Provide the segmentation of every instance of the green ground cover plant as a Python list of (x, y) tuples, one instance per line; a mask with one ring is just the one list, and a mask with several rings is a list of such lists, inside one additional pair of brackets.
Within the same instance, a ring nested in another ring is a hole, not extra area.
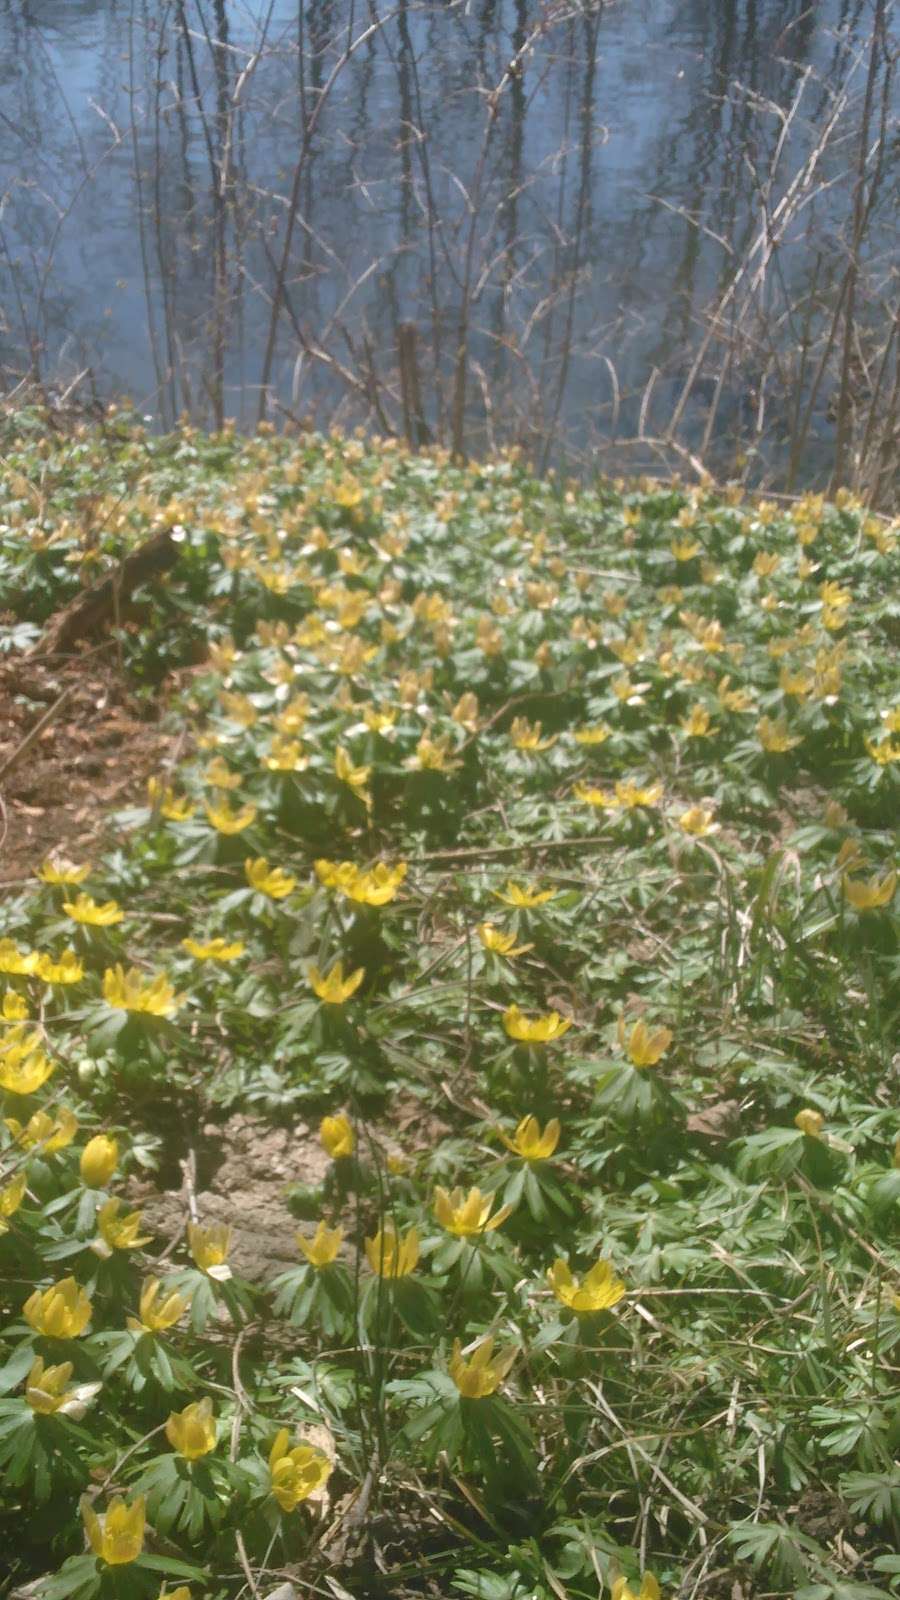
[[(53, 857), (0, 900), (0, 1515), (8, 1596), (233, 1600), (243, 1595), (463, 1595), (488, 1600), (765, 1594), (813, 1600), (879, 1600), (900, 1580), (897, 1018), (900, 987), (895, 851), (900, 775), (898, 530), (846, 497), (751, 505), (712, 485), (536, 482), (512, 456), (474, 465), (353, 439), (145, 434), (132, 416), (55, 436), (31, 413), (3, 425), (0, 560), (4, 650), (19, 655), (78, 587), (161, 527), (173, 530), (180, 561), (123, 619), (114, 647), (148, 698), (168, 670), (180, 669), (169, 716), (186, 731), (180, 758), (118, 822), (126, 842), (92, 859)], [(323, 1181), (292, 1175), (297, 1265), (260, 1284), (230, 1265), (230, 1228), (189, 1210), (174, 1240), (145, 1226), (133, 1187), (194, 1136), (238, 1108), (316, 1138), (329, 1159)]]

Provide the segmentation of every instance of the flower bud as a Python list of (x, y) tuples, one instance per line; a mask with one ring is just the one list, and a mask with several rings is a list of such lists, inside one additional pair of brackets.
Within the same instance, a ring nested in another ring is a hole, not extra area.
[(89, 1188), (104, 1188), (117, 1167), (119, 1152), (117, 1140), (108, 1135), (99, 1133), (89, 1141), (82, 1152), (80, 1160), (80, 1173), (82, 1181)]
[(325, 1116), (320, 1123), (320, 1141), (327, 1154), (333, 1159), (338, 1159), (352, 1155), (355, 1147), (355, 1138), (352, 1126), (347, 1116), (342, 1113), (335, 1116)]
[(822, 1113), (812, 1108), (803, 1108), (796, 1115), (794, 1119), (795, 1125), (805, 1136), (817, 1139), (821, 1138), (825, 1119)]

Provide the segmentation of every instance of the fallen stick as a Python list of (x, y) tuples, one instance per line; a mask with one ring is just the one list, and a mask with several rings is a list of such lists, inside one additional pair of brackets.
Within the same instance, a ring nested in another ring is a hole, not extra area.
[(42, 656), (66, 653), (81, 639), (92, 636), (102, 625), (118, 617), (121, 606), (138, 586), (148, 578), (162, 574), (173, 566), (179, 557), (169, 530), (162, 530), (143, 543), (126, 557), (114, 571), (101, 578), (77, 596), (51, 620), (29, 655)]

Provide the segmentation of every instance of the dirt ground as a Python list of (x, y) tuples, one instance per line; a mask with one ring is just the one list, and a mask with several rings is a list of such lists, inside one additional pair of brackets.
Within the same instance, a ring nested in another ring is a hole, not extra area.
[(171, 1239), (181, 1241), (192, 1212), (204, 1223), (221, 1222), (233, 1227), (229, 1261), (235, 1271), (249, 1281), (261, 1283), (301, 1261), (295, 1241), (298, 1223), (283, 1198), (283, 1189), (290, 1183), (316, 1185), (323, 1180), (331, 1162), (318, 1141), (316, 1130), (301, 1123), (291, 1127), (272, 1127), (263, 1120), (237, 1113), (223, 1125), (212, 1124), (203, 1129), (203, 1163), (214, 1168), (204, 1187), (195, 1188), (190, 1163), (184, 1164), (185, 1179), (180, 1189), (160, 1191), (152, 1180), (131, 1183), (128, 1198), (141, 1206), (143, 1218), (156, 1235), (157, 1245), (163, 1248)]
[(0, 885), (24, 885), (49, 853), (55, 850), (81, 861), (101, 837), (110, 838), (109, 812), (144, 798), (147, 778), (171, 763), (177, 742), (160, 725), (157, 704), (138, 700), (125, 683), (114, 660), (97, 652), (46, 662), (20, 657), (0, 661), (0, 775), (48, 710), (58, 707), (43, 729), (0, 779)]

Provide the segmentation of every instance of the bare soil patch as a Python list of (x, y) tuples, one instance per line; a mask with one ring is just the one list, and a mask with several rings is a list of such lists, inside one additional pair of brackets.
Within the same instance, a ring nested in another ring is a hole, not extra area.
[(182, 1238), (193, 1207), (201, 1223), (222, 1222), (233, 1229), (229, 1260), (235, 1271), (252, 1282), (262, 1282), (299, 1261), (294, 1235), (299, 1225), (282, 1194), (291, 1182), (317, 1186), (324, 1178), (331, 1164), (314, 1130), (302, 1122), (290, 1127), (273, 1127), (261, 1119), (238, 1113), (223, 1124), (209, 1124), (203, 1128), (203, 1150), (197, 1154), (204, 1167), (216, 1166), (206, 1186), (191, 1194), (189, 1171), (180, 1189), (160, 1191), (153, 1179), (132, 1183), (130, 1193), (161, 1242)]
[(96, 654), (43, 661), (18, 657), (0, 663), (0, 770), (11, 759), (42, 718), (66, 693), (66, 698), (31, 745), (25, 749), (0, 782), (0, 884), (26, 883), (42, 860), (54, 849), (80, 860), (110, 831), (109, 813), (143, 796), (147, 778), (169, 764), (177, 741), (160, 727), (160, 701), (138, 700), (115, 663)]

